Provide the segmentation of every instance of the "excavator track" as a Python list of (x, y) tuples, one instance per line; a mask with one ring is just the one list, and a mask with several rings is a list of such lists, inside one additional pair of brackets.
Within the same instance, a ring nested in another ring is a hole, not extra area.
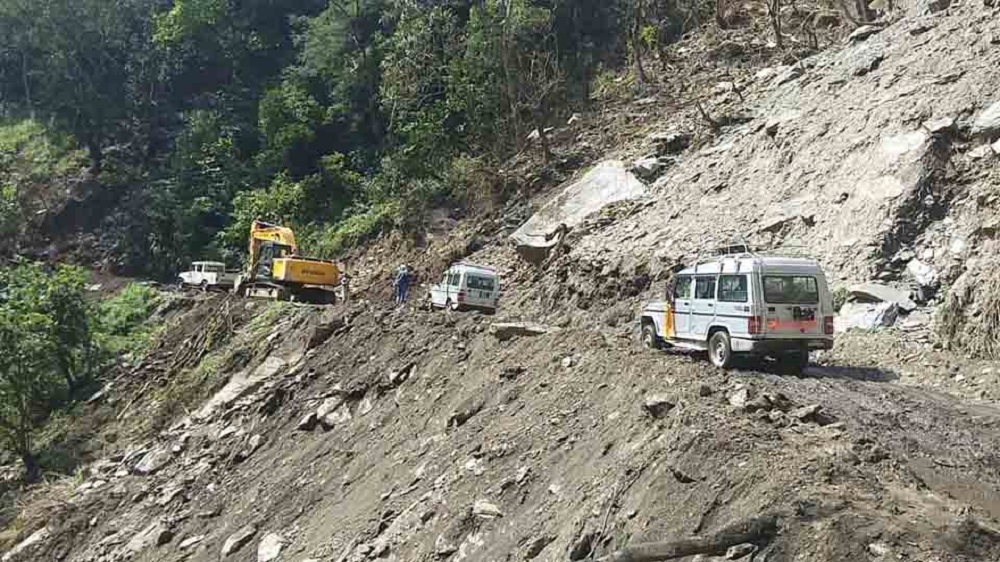
[(272, 283), (251, 283), (240, 290), (244, 297), (325, 305), (333, 304), (337, 301), (335, 290), (320, 287), (300, 286), (288, 286)]

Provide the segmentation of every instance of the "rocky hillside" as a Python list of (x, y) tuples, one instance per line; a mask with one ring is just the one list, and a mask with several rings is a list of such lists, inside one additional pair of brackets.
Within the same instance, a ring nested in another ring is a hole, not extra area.
[[(122, 412), (115, 426), (143, 429), (109, 447), (109, 456), (87, 467), (79, 481), (50, 492), (48, 511), (34, 514), (33, 544), (8, 560), (291, 560), (584, 560), (635, 543), (713, 535), (734, 524), (756, 521), (758, 533), (742, 537), (736, 550), (769, 560), (986, 560), (1000, 555), (996, 532), (1000, 509), (995, 451), (1000, 442), (1000, 411), (988, 403), (965, 402), (918, 388), (936, 377), (932, 370), (902, 384), (896, 371), (885, 369), (819, 365), (803, 379), (750, 370), (726, 374), (709, 368), (701, 358), (641, 353), (630, 340), (592, 330), (564, 329), (530, 337), (487, 316), (395, 310), (359, 305), (327, 309), (242, 303), (213, 298), (177, 320), (178, 331), (194, 342), (196, 318), (228, 318), (216, 334), (223, 341), (192, 369), (183, 367), (193, 345), (162, 347), (102, 406)], [(202, 402), (198, 391), (181, 404), (191, 409), (168, 422), (157, 413), (182, 395), (184, 379), (212, 395)], [(734, 543), (723, 543), (709, 553), (725, 554)]]
[[(944, 6), (939, 2), (902, 11), (884, 23), (857, 29), (841, 46), (783, 67), (747, 70), (695, 104), (653, 97), (633, 101), (626, 142), (597, 152), (602, 163), (558, 188), (478, 222), (440, 224), (419, 249), (386, 239), (355, 259), (357, 300), (332, 307), (263, 303), (227, 297), (173, 295), (159, 343), (140, 365), (114, 373), (114, 382), (82, 409), (77, 426), (95, 445), (77, 478), (51, 482), (23, 497), (9, 522), (5, 560), (299, 562), (667, 559), (630, 555), (660, 551), (686, 560), (1000, 560), (1000, 380), (996, 363), (947, 348), (988, 356), (995, 313), (991, 270), (998, 174), (1000, 13), (977, 2)], [(698, 356), (639, 351), (634, 342), (635, 311), (677, 262), (736, 235), (764, 245), (803, 246), (820, 258), (837, 285), (876, 280), (895, 286), (912, 302), (908, 322), (880, 332), (848, 332), (802, 376), (790, 376), (764, 364), (720, 373)], [(428, 281), (448, 262), (461, 257), (496, 264), (504, 272), (504, 309), (496, 316), (387, 307), (386, 273), (398, 261), (410, 261)], [(621, 116), (584, 115), (552, 133), (557, 153), (599, 139)], [(561, 225), (570, 233), (535, 266), (521, 256)], [(515, 321), (538, 322), (531, 331)]]

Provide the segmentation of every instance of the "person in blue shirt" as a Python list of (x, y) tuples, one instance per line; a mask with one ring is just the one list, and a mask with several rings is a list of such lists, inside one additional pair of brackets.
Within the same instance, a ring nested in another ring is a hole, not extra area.
[(406, 265), (401, 265), (397, 270), (394, 278), (395, 298), (395, 302), (398, 306), (404, 304), (407, 299), (410, 281), (410, 274)]

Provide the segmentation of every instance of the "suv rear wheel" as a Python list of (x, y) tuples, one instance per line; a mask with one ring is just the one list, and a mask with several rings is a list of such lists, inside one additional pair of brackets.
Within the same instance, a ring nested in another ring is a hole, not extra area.
[(729, 368), (732, 364), (733, 356), (729, 334), (724, 331), (718, 331), (713, 333), (709, 341), (708, 352), (711, 363), (717, 367), (724, 369)]

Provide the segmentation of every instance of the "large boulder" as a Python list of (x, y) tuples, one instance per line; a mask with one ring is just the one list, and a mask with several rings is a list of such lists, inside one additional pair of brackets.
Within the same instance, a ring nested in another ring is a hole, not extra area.
[(628, 170), (622, 161), (610, 160), (598, 164), (578, 180), (567, 185), (560, 194), (546, 204), (516, 231), (511, 236), (518, 248), (519, 253), (530, 261), (540, 262), (559, 241), (554, 234), (561, 229), (566, 230), (578, 225), (588, 217), (617, 202), (637, 199), (647, 194), (647, 187)]
[(835, 320), (835, 332), (840, 333), (854, 329), (866, 331), (871, 331), (886, 327), (890, 327), (894, 325), (899, 315), (899, 307), (897, 303), (893, 302), (864, 303), (859, 302), (848, 302), (841, 309)]
[(908, 312), (917, 308), (916, 304), (910, 297), (908, 292), (878, 283), (871, 282), (850, 286), (848, 293), (848, 300), (855, 302), (872, 304), (883, 303), (895, 303), (899, 309)]
[(241, 528), (228, 537), (224, 543), (220, 554), (224, 558), (239, 550), (251, 540), (258, 531), (256, 524), (250, 524)]
[(125, 547), (126, 553), (135, 554), (152, 547), (161, 546), (171, 541), (173, 537), (173, 532), (161, 521), (155, 521), (147, 527), (134, 536)]
[(1000, 136), (1000, 100), (981, 112), (977, 115), (972, 127), (971, 133), (975, 136), (985, 137), (991, 139)]

